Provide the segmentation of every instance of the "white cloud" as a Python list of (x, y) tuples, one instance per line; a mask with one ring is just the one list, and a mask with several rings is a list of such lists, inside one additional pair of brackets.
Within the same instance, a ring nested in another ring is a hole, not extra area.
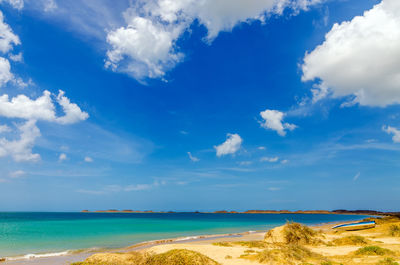
[(68, 98), (64, 96), (65, 92), (60, 90), (58, 95), (57, 97), (57, 101), (62, 108), (65, 114), (64, 116), (56, 118), (56, 121), (62, 124), (72, 124), (81, 121), (85, 120), (89, 117), (88, 113), (81, 111), (81, 110), (77, 104), (73, 103), (72, 104)]
[(335, 24), (325, 37), (325, 41), (311, 52), (305, 55), (302, 67), (303, 74), (302, 81), (315, 80), (320, 80), (319, 88), (313, 91), (315, 102), (329, 94), (334, 98), (351, 96), (350, 101), (343, 104), (344, 107), (356, 104), (372, 106), (384, 106), (400, 103), (400, 0), (384, 0), (379, 4), (375, 5), (371, 10), (367, 11), (361, 16), (356, 16), (350, 21), (346, 21), (339, 24)]
[(5, 84), (11, 80), (13, 80), (14, 77), (10, 70), (10, 64), (8, 60), (2, 57), (0, 57), (0, 87)]
[(14, 61), (15, 62), (21, 62), (23, 59), (22, 52), (17, 53), (19, 54), (10, 54), (9, 56), (10, 60)]
[(274, 130), (275, 131), (281, 136), (285, 136), (286, 134), (286, 130), (290, 130), (291, 131), (298, 127), (297, 126), (293, 124), (287, 123), (283, 123), (283, 118), (285, 117), (285, 113), (275, 110), (268, 110), (268, 109), (259, 113), (261, 116), (265, 121), (260, 125), (266, 129)]
[(354, 181), (358, 180), (358, 179), (360, 176), (360, 172), (358, 172), (353, 178)]
[(85, 162), (89, 163), (93, 162), (93, 159), (90, 157), (86, 156), (84, 159)]
[(393, 134), (392, 140), (396, 143), (400, 143), (400, 130), (397, 129), (393, 127), (389, 126), (384, 126), (383, 125), (382, 130), (389, 134)]
[(40, 160), (40, 155), (32, 153), (32, 149), (34, 145), (35, 139), (40, 136), (40, 132), (36, 125), (34, 120), (30, 120), (23, 124), (18, 126), (18, 130), (20, 131), (20, 138), (15, 140), (8, 140), (4, 138), (0, 138), (0, 157), (8, 156), (8, 155), (12, 156), (15, 161), (20, 162), (25, 161), (29, 161), (34, 162)]
[(54, 1), (56, 0), (44, 0), (43, 5), (44, 3), (44, 10), (45, 12), (49, 12), (53, 11), (58, 7), (56, 2)]
[(165, 181), (158, 182), (160, 181), (154, 181), (153, 183), (147, 184), (133, 184), (125, 186), (117, 185), (108, 185), (98, 190), (91, 190), (83, 189), (77, 190), (77, 192), (82, 193), (93, 195), (101, 195), (120, 192), (124, 192), (141, 191), (150, 190), (156, 187), (163, 186), (161, 185), (166, 185)]
[(20, 40), (18, 36), (14, 34), (12, 30), (9, 26), (9, 25), (4, 22), (4, 17), (2, 12), (0, 10), (0, 52), (5, 53), (9, 52), (13, 47), (13, 45), (18, 45), (20, 44)]
[(136, 184), (134, 185), (130, 185), (124, 188), (124, 190), (129, 192), (130, 191), (139, 191), (148, 190), (152, 188), (154, 186), (150, 184)]
[(9, 4), (13, 7), (20, 10), (21, 9), (24, 7), (24, 1), (22, 0), (0, 0), (0, 4), (4, 2), (8, 3)]
[(124, 14), (127, 25), (108, 32), (107, 41), (111, 47), (108, 51), (106, 66), (118, 71), (127, 73), (139, 80), (146, 78), (162, 78), (166, 72), (172, 68), (183, 59), (176, 42), (185, 31), (189, 29), (194, 20), (205, 26), (208, 32), (205, 40), (210, 43), (222, 31), (230, 31), (237, 25), (243, 22), (265, 21), (270, 14), (281, 14), (285, 8), (291, 8), (295, 13), (301, 10), (307, 10), (309, 6), (319, 3), (320, 0), (230, 0), (205, 0), (201, 1), (195, 0), (152, 0), (148, 1), (140, 0), (132, 7), (128, 8)]
[[(65, 97), (63, 92), (61, 90), (57, 98), (57, 101), (63, 108), (65, 115), (58, 117), (55, 112), (55, 107), (49, 91), (44, 91), (42, 96), (41, 96), (36, 99), (31, 99), (24, 95), (18, 95), (10, 100), (7, 94), (0, 96), (0, 116), (8, 118), (17, 118), (27, 120), (25, 124), (17, 126), (21, 137), (17, 140), (8, 140), (4, 138), (0, 138), (0, 157), (8, 156), (12, 156), (14, 160), (18, 162), (23, 161), (37, 161), (41, 158), (39, 154), (33, 154), (32, 151), (36, 138), (40, 137), (40, 132), (36, 125), (36, 120), (41, 120), (63, 124), (69, 124), (78, 122), (85, 119), (89, 116), (86, 112), (82, 112), (76, 104), (70, 103), (69, 99)], [(2, 124), (1, 129), (4, 132), (10, 129)]]
[(241, 145), (243, 141), (241, 137), (237, 134), (229, 134), (228, 132), (227, 136), (227, 140), (223, 143), (221, 145), (215, 146), (214, 147), (216, 150), (216, 154), (219, 158), (220, 157), (224, 155), (233, 154), (237, 152), (241, 147)]
[(266, 150), (266, 147), (262, 146), (260, 146), (256, 149), (261, 150)]
[(196, 162), (200, 161), (200, 159), (192, 155), (191, 152), (187, 152), (188, 155), (191, 161)]
[(74, 103), (70, 103), (70, 100), (64, 96), (64, 92), (60, 91), (57, 97), (57, 101), (63, 109), (65, 115), (57, 118), (55, 111), (55, 107), (49, 91), (45, 90), (42, 95), (36, 99), (31, 99), (24, 95), (19, 95), (9, 100), (9, 96), (6, 94), (0, 96), (0, 115), (9, 118), (18, 118), (30, 120), (41, 120), (53, 122), (57, 122), (63, 124), (72, 124), (87, 119), (89, 115), (85, 112), (82, 112), (80, 108)]
[(108, 60), (105, 66), (110, 66), (114, 70), (119, 69), (120, 71), (128, 73), (138, 80), (144, 77), (156, 78), (164, 76), (166, 71), (172, 68), (182, 59), (182, 55), (174, 50), (174, 41), (181, 33), (182, 27), (168, 27), (156, 23), (149, 19), (140, 17), (133, 17), (129, 23), (128, 27), (122, 27), (109, 33), (107, 37), (107, 42), (111, 45), (112, 49), (107, 52), (107, 56)]
[(10, 127), (6, 125), (0, 125), (0, 133), (9, 132), (11, 131)]
[(281, 159), (281, 164), (287, 164), (289, 161), (286, 159), (282, 160)]
[(269, 162), (273, 163), (278, 162), (279, 158), (280, 157), (263, 157), (259, 160), (262, 162)]
[(61, 153), (59, 156), (59, 160), (60, 162), (66, 160), (67, 159), (67, 155), (65, 153)]
[(239, 162), (239, 165), (243, 166), (247, 166), (252, 164), (254, 162), (250, 161), (243, 161)]
[(26, 172), (22, 170), (16, 170), (18, 171), (11, 172), (9, 176), (11, 177), (9, 178), (19, 178), (27, 174), (26, 173)]

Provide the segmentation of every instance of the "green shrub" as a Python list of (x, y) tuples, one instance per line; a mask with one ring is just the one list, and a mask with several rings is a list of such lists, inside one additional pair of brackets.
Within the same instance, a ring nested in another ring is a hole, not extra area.
[(399, 263), (394, 261), (392, 258), (385, 258), (385, 259), (378, 262), (377, 265), (399, 265)]
[(400, 236), (400, 226), (398, 225), (391, 225), (389, 228), (389, 232), (391, 236)]
[(334, 239), (332, 242), (336, 245), (365, 245), (368, 243), (366, 239), (364, 237), (360, 236), (350, 235), (352, 236), (341, 237), (343, 238)]
[(356, 251), (355, 254), (358, 255), (379, 255), (381, 256), (387, 254), (392, 254), (394, 253), (390, 250), (385, 248), (378, 247), (380, 246), (368, 246), (361, 248)]
[(301, 224), (292, 222), (290, 222), (286, 224), (284, 228), (284, 232), (285, 240), (287, 244), (315, 244), (319, 242), (321, 240), (316, 240), (315, 237), (317, 234), (317, 232), (310, 228)]

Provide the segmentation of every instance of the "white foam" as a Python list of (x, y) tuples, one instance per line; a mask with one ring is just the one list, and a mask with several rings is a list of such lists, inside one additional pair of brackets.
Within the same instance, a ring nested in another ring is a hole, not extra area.
[(190, 237), (185, 237), (176, 239), (175, 241), (183, 241), (192, 240), (200, 238), (200, 236), (188, 236)]
[(10, 261), (25, 260), (33, 259), (38, 258), (54, 257), (59, 256), (64, 256), (70, 254), (70, 253), (69, 249), (68, 251), (58, 252), (49, 253), (37, 254), (28, 254), (21, 256), (10, 257), (6, 257), (6, 261)]

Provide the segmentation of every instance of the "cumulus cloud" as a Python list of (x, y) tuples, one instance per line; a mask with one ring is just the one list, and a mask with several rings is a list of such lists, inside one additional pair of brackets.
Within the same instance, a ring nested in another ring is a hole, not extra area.
[(273, 130), (277, 132), (280, 136), (285, 136), (286, 134), (286, 130), (292, 131), (293, 130), (298, 127), (296, 125), (288, 123), (283, 123), (283, 120), (285, 116), (285, 113), (275, 110), (268, 110), (268, 109), (259, 113), (264, 120), (264, 122), (260, 124), (263, 128)]
[(9, 155), (17, 162), (28, 161), (34, 162), (40, 160), (40, 155), (32, 152), (36, 138), (40, 136), (40, 132), (36, 125), (36, 121), (30, 120), (23, 124), (17, 126), (20, 133), (19, 139), (12, 140), (8, 140), (4, 138), (0, 138), (0, 157), (3, 157)]
[(17, 53), (19, 54), (11, 54), (9, 55), (9, 59), (15, 62), (21, 62), (23, 59), (22, 52)]
[(0, 96), (0, 116), (11, 118), (17, 118), (31, 120), (41, 120), (60, 123), (63, 124), (70, 124), (85, 120), (90, 116), (87, 113), (82, 111), (75, 103), (71, 103), (69, 99), (64, 96), (64, 92), (60, 91), (57, 97), (57, 102), (63, 109), (65, 115), (63, 116), (57, 117), (53, 100), (49, 91), (45, 90), (42, 96), (35, 99), (31, 99), (25, 95), (18, 95), (10, 100), (7, 94)]
[[(60, 91), (60, 92), (56, 99), (59, 105), (63, 108), (64, 116), (57, 116), (50, 91), (44, 91), (42, 96), (35, 99), (32, 99), (24, 95), (18, 95), (10, 100), (7, 94), (0, 96), (0, 116), (8, 118), (16, 118), (26, 120), (24, 124), (17, 126), (17, 128), (20, 134), (20, 139), (8, 140), (4, 138), (0, 138), (0, 157), (11, 156), (16, 162), (27, 161), (37, 161), (41, 158), (39, 154), (33, 154), (32, 151), (35, 141), (40, 135), (40, 131), (36, 125), (36, 121), (41, 120), (50, 122), (54, 122), (62, 124), (72, 124), (87, 119), (89, 115), (85, 112), (82, 112), (79, 107), (64, 96), (64, 92)], [(0, 127), (2, 132), (6, 132), (10, 130), (10, 128), (3, 125)]]
[(273, 163), (278, 162), (279, 158), (280, 157), (263, 157), (259, 160), (262, 162), (268, 162)]
[(305, 55), (302, 67), (303, 74), (302, 81), (319, 80), (318, 87), (313, 90), (314, 102), (329, 95), (335, 98), (342, 97), (350, 97), (349, 101), (342, 105), (346, 107), (356, 104), (372, 106), (384, 106), (400, 103), (400, 0), (384, 0), (379, 4), (375, 5), (372, 9), (367, 11), (361, 16), (356, 16), (350, 21), (335, 24), (325, 37), (325, 41), (313, 50)]
[(2, 12), (0, 10), (0, 52), (5, 53), (9, 52), (13, 47), (13, 45), (18, 45), (20, 44), (20, 40), (18, 36), (14, 34), (12, 30), (9, 26), (9, 25), (4, 22), (4, 17)]
[(109, 32), (107, 38), (110, 48), (107, 53), (106, 67), (110, 67), (114, 70), (127, 73), (139, 80), (146, 78), (162, 78), (166, 72), (172, 68), (184, 58), (177, 45), (177, 40), (191, 25), (195, 21), (206, 27), (207, 31), (206, 41), (210, 43), (222, 31), (230, 31), (237, 25), (244, 22), (260, 21), (264, 22), (270, 14), (281, 14), (285, 8), (291, 8), (295, 13), (301, 10), (307, 10), (310, 6), (321, 2), (321, 0), (250, 0), (246, 1), (238, 0), (205, 0), (201, 1), (195, 0), (152, 0), (148, 1), (139, 0), (133, 7), (128, 8), (124, 14), (126, 26), (118, 28)]
[(81, 111), (81, 110), (77, 104), (73, 103), (71, 103), (69, 99), (65, 96), (65, 92), (60, 90), (58, 95), (57, 97), (57, 101), (62, 107), (65, 114), (64, 116), (56, 118), (56, 121), (62, 124), (72, 124), (80, 121), (85, 120), (89, 117), (88, 113)]
[(12, 73), (11, 72), (11, 67), (9, 62), (6, 58), (0, 57), (0, 87), (10, 81), (13, 80), (14, 77)]
[(65, 153), (61, 153), (59, 156), (59, 161), (61, 162), (66, 160), (67, 159), (67, 155)]
[(384, 126), (382, 127), (383, 131), (384, 131), (388, 134), (392, 134), (393, 136), (392, 138), (393, 142), (398, 143), (400, 143), (400, 130), (397, 129), (393, 127), (389, 126)]
[(227, 136), (227, 140), (223, 143), (221, 145), (215, 146), (214, 147), (216, 150), (216, 155), (219, 157), (230, 154), (233, 154), (237, 152), (241, 147), (241, 145), (243, 141), (241, 137), (237, 134), (229, 134), (228, 132)]
[(200, 159), (192, 155), (191, 152), (187, 152), (188, 155), (190, 160), (194, 162), (196, 162), (200, 161)]

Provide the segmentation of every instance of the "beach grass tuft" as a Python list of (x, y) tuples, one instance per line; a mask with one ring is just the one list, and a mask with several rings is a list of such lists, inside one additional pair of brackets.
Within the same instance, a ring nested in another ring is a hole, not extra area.
[(297, 244), (291, 244), (287, 245), (281, 245), (277, 248), (273, 249), (266, 249), (262, 251), (252, 255), (248, 254), (242, 255), (241, 258), (249, 259), (258, 261), (259, 263), (276, 264), (297, 264), (300, 262), (305, 262), (309, 259), (320, 259), (323, 257), (318, 254), (313, 252), (307, 248)]
[(147, 253), (143, 254), (139, 252), (121, 253), (104, 253), (96, 254), (86, 259), (85, 261), (73, 263), (72, 265), (142, 265), (200, 265), (198, 264), (207, 265), (219, 265), (219, 263), (208, 257), (198, 252), (184, 249), (174, 249), (167, 252), (161, 254)]
[(215, 246), (226, 247), (231, 247), (234, 245), (230, 242), (215, 242), (211, 244)]
[(395, 261), (391, 258), (385, 258), (385, 259), (380, 261), (377, 263), (375, 264), (380, 265), (399, 265), (399, 263)]
[(261, 241), (240, 241), (236, 242), (233, 242), (233, 244), (234, 244), (246, 247), (253, 248), (262, 248), (262, 249), (267, 247), (269, 245), (265, 242)]
[(377, 246), (367, 246), (359, 249), (354, 253), (357, 255), (365, 255), (370, 256), (377, 255), (382, 256), (388, 254), (393, 254), (393, 251), (392, 251), (388, 249)]
[(315, 244), (319, 241), (315, 239), (317, 232), (310, 228), (301, 224), (292, 222), (290, 222), (286, 224), (284, 228), (284, 232), (285, 240), (287, 244)]
[(364, 237), (356, 235), (351, 235), (345, 237), (334, 239), (332, 242), (333, 244), (338, 246), (349, 245), (364, 245), (368, 244), (368, 242)]
[(391, 225), (389, 228), (389, 234), (392, 236), (396, 237), (400, 237), (400, 225)]

